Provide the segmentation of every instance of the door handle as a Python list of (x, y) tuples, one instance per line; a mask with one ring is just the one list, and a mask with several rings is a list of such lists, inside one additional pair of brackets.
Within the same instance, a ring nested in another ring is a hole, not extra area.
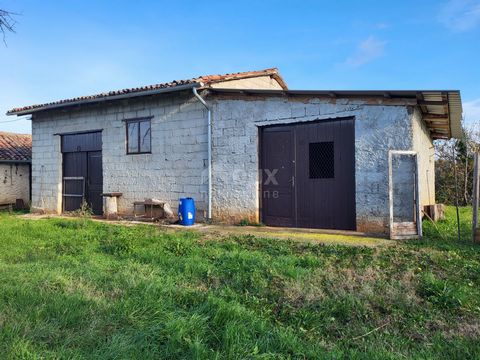
[(292, 187), (295, 187), (295, 176), (292, 176), (291, 181), (292, 183)]

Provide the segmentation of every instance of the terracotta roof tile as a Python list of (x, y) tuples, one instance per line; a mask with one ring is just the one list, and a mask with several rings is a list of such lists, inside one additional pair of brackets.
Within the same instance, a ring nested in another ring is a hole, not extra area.
[(0, 163), (2, 160), (15, 161), (31, 161), (32, 155), (32, 140), (31, 135), (19, 134), (4, 132), (0, 132)]
[(241, 72), (228, 74), (218, 75), (209, 75), (201, 76), (192, 80), (198, 81), (203, 83), (207, 86), (212, 83), (224, 81), (234, 80), (262, 76), (271, 76), (275, 78), (280, 82), (281, 86), (286, 88), (286, 85), (280, 75), (277, 68), (271, 68), (267, 69), (255, 71)]
[(125, 94), (134, 93), (165, 88), (173, 88), (180, 85), (184, 85), (191, 84), (197, 82), (190, 80), (182, 80), (176, 81), (176, 80), (171, 82), (158, 84), (139, 87), (133, 88), (129, 88), (118, 90), (101, 93), (92, 95), (75, 97), (75, 98), (64, 99), (48, 103), (38, 104), (16, 108), (12, 109), (7, 112), (7, 115), (11, 115), (16, 113), (35, 109), (49, 106), (54, 105), (74, 103), (78, 101), (87, 100), (100, 99)]
[(280, 75), (277, 68), (272, 68), (268, 69), (256, 71), (241, 72), (229, 74), (200, 76), (195, 78), (183, 80), (175, 80), (170, 82), (132, 88), (129, 88), (96, 94), (87, 96), (83, 96), (60, 100), (48, 103), (26, 106), (12, 109), (7, 112), (7, 115), (13, 115), (21, 112), (65, 104), (66, 105), (84, 100), (90, 100), (103, 99), (115, 96), (167, 88), (174, 88), (177, 86), (193, 84), (198, 84), (204, 87), (208, 87), (209, 85), (217, 82), (241, 79), (262, 76), (271, 76), (276, 79), (283, 88), (287, 90), (287, 87)]

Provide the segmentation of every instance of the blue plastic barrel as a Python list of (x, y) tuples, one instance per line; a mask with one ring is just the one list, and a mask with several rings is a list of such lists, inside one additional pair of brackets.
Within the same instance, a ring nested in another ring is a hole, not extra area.
[(190, 226), (194, 224), (195, 220), (195, 206), (194, 199), (189, 197), (185, 198), (181, 198), (179, 201), (179, 208), (178, 213), (179, 219), (179, 223), (184, 226)]

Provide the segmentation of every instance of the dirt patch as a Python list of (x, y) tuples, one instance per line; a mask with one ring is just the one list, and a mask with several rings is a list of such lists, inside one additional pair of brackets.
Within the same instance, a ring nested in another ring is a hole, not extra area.
[(205, 225), (187, 229), (190, 230), (202, 232), (207, 238), (216, 239), (227, 236), (234, 235), (238, 236), (249, 235), (260, 238), (278, 239), (291, 240), (306, 243), (333, 245), (366, 246), (370, 247), (395, 245), (395, 241), (393, 241), (381, 238), (371, 237), (359, 233), (338, 231), (303, 229), (283, 228), (260, 227), (254, 226), (232, 226), (210, 225)]
[[(159, 226), (162, 231), (196, 231), (202, 233), (203, 240), (217, 240), (232, 235), (242, 236), (243, 235), (249, 235), (262, 238), (291, 240), (306, 243), (333, 245), (368, 246), (369, 247), (384, 246), (390, 246), (396, 244), (396, 242), (382, 238), (369, 236), (365, 234), (351, 231), (322, 230), (314, 229), (280, 228), (275, 228), (263, 226), (238, 226), (195, 224), (194, 226), (186, 227), (178, 225), (168, 225), (157, 223), (122, 220), (108, 220), (97, 217), (91, 217), (91, 221), (103, 222), (111, 224), (127, 226), (144, 225)], [(35, 220), (54, 218), (77, 219), (79, 218), (62, 215), (51, 215), (25, 214), (17, 217), (24, 219)]]
[(368, 267), (362, 271), (352, 268), (340, 269), (333, 266), (329, 266), (323, 269), (317, 269), (303, 279), (297, 279), (289, 281), (284, 285), (282, 297), (288, 302), (295, 307), (301, 307), (333, 297), (342, 297), (346, 295), (352, 295), (365, 302), (366, 305), (374, 308), (377, 302), (375, 299), (382, 296), (387, 304), (401, 303), (408, 306), (413, 306), (421, 303), (422, 299), (418, 297), (415, 291), (414, 278), (415, 274), (409, 270), (397, 277), (388, 276), (380, 271), (378, 268)]
[(471, 339), (476, 338), (476, 339), (480, 338), (480, 320), (477, 318), (460, 318), (457, 322), (453, 327), (443, 327), (442, 332), (445, 337), (449, 339), (456, 337), (462, 337)]

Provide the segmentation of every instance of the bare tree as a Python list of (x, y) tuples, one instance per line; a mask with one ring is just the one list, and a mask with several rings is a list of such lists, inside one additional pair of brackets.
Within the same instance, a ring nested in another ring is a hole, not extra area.
[(6, 10), (0, 9), (0, 31), (3, 37), (3, 40), (6, 45), (6, 38), (5, 40), (6, 33), (10, 32), (14, 33), (15, 31), (15, 26), (16, 22), (14, 18), (15, 13)]
[(473, 174), (473, 153), (480, 151), (480, 126), (464, 127), (463, 130), (464, 134), (463, 138), (459, 140), (451, 140), (447, 141), (437, 140), (435, 146), (435, 165), (436, 193), (439, 202), (449, 204), (455, 203), (456, 197), (455, 172), (457, 172), (459, 181), (459, 189), (458, 190), (461, 195), (459, 201), (461, 205), (467, 205), (471, 203)]

